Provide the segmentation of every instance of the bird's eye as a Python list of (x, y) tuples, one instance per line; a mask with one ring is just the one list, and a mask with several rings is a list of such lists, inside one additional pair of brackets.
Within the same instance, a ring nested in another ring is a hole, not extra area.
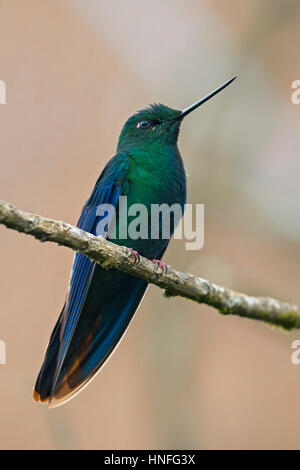
[(146, 120), (143, 120), (139, 122), (137, 126), (139, 128), (145, 129), (150, 127), (151, 123), (150, 122)]

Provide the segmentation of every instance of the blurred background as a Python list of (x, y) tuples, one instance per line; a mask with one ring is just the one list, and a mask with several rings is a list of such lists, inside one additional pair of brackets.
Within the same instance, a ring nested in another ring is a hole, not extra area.
[[(232, 85), (184, 121), (179, 144), (188, 175), (188, 202), (205, 203), (205, 246), (200, 252), (184, 251), (184, 242), (173, 240), (164, 259), (179, 270), (187, 271), (252, 295), (268, 295), (300, 304), (300, 236), (299, 197), (300, 106), (291, 103), (291, 82), (300, 78), (300, 3), (292, 0), (194, 0), (171, 0), (144, 2), (137, 0), (0, 0), (0, 77), (7, 85), (7, 104), (0, 106), (0, 197), (25, 210), (76, 224), (81, 209), (106, 161), (114, 154), (120, 129), (128, 116), (151, 102), (161, 102), (175, 108), (183, 109), (234, 75), (239, 77)], [(0, 448), (5, 449), (203, 449), (300, 448), (300, 367), (291, 363), (291, 341), (300, 338), (300, 332), (285, 333), (259, 322), (219, 315), (216, 310), (181, 299), (166, 300), (159, 289), (151, 287), (121, 344), (107, 365), (88, 388), (65, 406), (51, 410), (32, 401), (32, 391), (50, 334), (64, 301), (73, 257), (69, 249), (50, 244), (43, 245), (32, 238), (0, 227), (0, 339), (7, 343), (7, 364), (0, 366)]]

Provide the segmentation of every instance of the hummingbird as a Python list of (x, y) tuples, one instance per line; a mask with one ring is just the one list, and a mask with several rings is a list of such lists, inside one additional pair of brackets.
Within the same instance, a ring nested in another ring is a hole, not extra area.
[[(105, 269), (81, 253), (75, 253), (66, 301), (51, 335), (42, 366), (37, 379), (33, 393), (34, 400), (48, 403), (51, 408), (64, 404), (85, 387), (97, 373), (109, 357), (127, 329), (144, 295), (148, 285), (146, 281), (113, 269)], [(82, 210), (77, 226), (91, 234), (98, 235), (96, 229), (99, 219), (97, 208), (102, 204), (111, 204), (120, 215), (119, 201), (121, 196), (126, 196), (128, 207), (137, 203), (143, 204), (150, 212), (151, 204), (179, 204), (183, 213), (186, 202), (186, 175), (182, 158), (177, 145), (180, 127), (184, 118), (231, 83), (237, 77), (234, 77), (183, 111), (170, 108), (162, 104), (154, 104), (132, 115), (125, 123), (119, 137), (116, 153), (105, 166)], [(140, 255), (152, 260), (163, 270), (165, 266), (161, 260), (170, 240), (159, 233), (159, 238), (139, 238), (135, 239), (118, 235), (112, 241), (119, 245), (128, 247), (137, 261)], [(170, 222), (170, 238), (176, 228), (173, 218)], [(122, 219), (117, 222), (120, 228)]]

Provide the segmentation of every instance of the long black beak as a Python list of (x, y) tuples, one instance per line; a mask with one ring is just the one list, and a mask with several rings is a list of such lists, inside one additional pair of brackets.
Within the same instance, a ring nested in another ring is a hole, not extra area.
[(233, 77), (222, 85), (198, 101), (181, 112), (181, 113), (176, 120), (180, 120), (193, 111), (201, 105), (217, 94), (224, 89), (237, 78)]

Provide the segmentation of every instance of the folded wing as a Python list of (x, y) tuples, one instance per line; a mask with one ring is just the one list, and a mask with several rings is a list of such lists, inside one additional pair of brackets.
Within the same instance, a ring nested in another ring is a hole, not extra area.
[[(147, 288), (147, 284), (143, 281), (115, 270), (105, 270), (82, 254), (76, 253), (74, 260), (69, 289), (65, 305), (52, 333), (43, 364), (36, 383), (33, 399), (43, 401), (50, 401), (52, 406), (56, 406), (64, 402), (71, 397), (85, 385), (95, 374), (111, 353), (123, 335)], [(107, 164), (99, 178), (90, 197), (84, 207), (77, 226), (88, 232), (95, 234), (97, 225), (100, 220), (97, 210), (100, 204), (110, 204), (117, 208), (119, 196), (124, 194), (124, 182), (129, 165), (129, 159), (126, 153), (119, 153)]]

